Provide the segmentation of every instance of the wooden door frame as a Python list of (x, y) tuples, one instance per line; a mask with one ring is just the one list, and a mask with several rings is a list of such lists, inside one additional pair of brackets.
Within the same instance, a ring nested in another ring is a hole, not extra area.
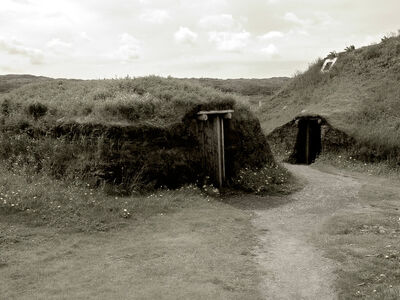
[(215, 110), (213, 111), (201, 111), (197, 113), (197, 119), (204, 122), (207, 122), (212, 119), (213, 125), (213, 133), (216, 140), (217, 150), (217, 170), (212, 170), (216, 176), (218, 186), (221, 188), (224, 184), (226, 180), (225, 154), (225, 148), (224, 125), (224, 119), (231, 119), (232, 117), (233, 110)]

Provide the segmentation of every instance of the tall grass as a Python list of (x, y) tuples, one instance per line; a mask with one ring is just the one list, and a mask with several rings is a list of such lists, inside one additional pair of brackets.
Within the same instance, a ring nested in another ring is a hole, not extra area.
[(70, 119), (82, 121), (103, 123), (112, 122), (126, 123), (151, 122), (161, 127), (177, 121), (177, 116), (182, 116), (198, 105), (210, 105), (219, 106), (233, 105), (235, 99), (231, 96), (197, 84), (171, 78), (161, 78), (153, 76), (144, 78), (88, 81), (66, 80), (55, 80), (25, 85), (21, 88), (0, 96), (0, 106), (3, 112), (0, 117), (5, 124), (17, 119), (24, 119), (31, 124), (38, 126), (54, 123), (59, 119)]
[[(357, 49), (350, 47), (343, 52), (337, 54), (338, 60), (328, 73), (320, 73), (323, 60), (318, 60), (309, 66), (307, 71), (295, 75), (291, 83), (282, 91), (271, 99), (271, 103), (262, 112), (261, 118), (265, 117), (264, 129), (270, 123), (275, 124), (292, 119), (302, 112), (321, 115), (328, 118), (331, 124), (355, 138), (362, 147), (360, 156), (374, 161), (382, 159), (389, 160), (393, 165), (400, 164), (400, 89), (399, 81), (400, 77), (400, 37), (396, 34), (385, 38), (380, 43)], [(272, 110), (275, 116), (270, 116)]]

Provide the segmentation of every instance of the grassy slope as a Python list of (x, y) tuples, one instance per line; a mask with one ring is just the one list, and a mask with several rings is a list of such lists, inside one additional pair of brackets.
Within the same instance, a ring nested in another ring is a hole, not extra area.
[(272, 77), (274, 78), (258, 79), (217, 79), (211, 78), (189, 79), (192, 81), (198, 82), (204, 86), (210, 86), (218, 90), (228, 93), (234, 93), (239, 94), (245, 96), (254, 96), (259, 95), (270, 96), (274, 94), (290, 81), (290, 78), (286, 77)]
[(309, 114), (319, 114), (325, 116), (332, 125), (354, 136), (360, 140), (376, 144), (384, 143), (390, 146), (400, 146), (400, 52), (400, 37), (394, 37), (384, 40), (379, 44), (341, 53), (336, 64), (329, 73), (322, 74), (320, 71), (323, 61), (319, 60), (310, 66), (308, 70), (302, 74), (297, 75), (286, 88), (281, 91), (265, 104), (259, 114), (263, 129), (267, 133), (291, 120), (296, 116), (302, 113)]
[[(76, 80), (54, 80), (37, 83), (28, 84), (0, 96), (1, 115), (5, 122), (19, 121), (23, 120), (38, 125), (55, 123), (58, 119), (97, 123), (120, 123), (131, 124), (146, 123), (157, 126), (166, 126), (180, 121), (184, 115), (197, 107), (201, 106), (206, 109), (208, 105), (213, 108), (226, 108), (234, 105), (235, 100), (233, 96), (219, 92), (212, 88), (207, 88), (195, 83), (169, 78), (152, 77), (148, 77), (132, 79), (102, 80), (92, 80), (88, 81)], [(37, 108), (39, 103), (44, 109)]]
[(7, 75), (0, 77), (0, 91), (3, 87), (4, 92), (0, 94), (0, 118), (5, 119), (4, 115), (12, 116), (9, 121), (19, 122), (24, 121), (32, 123), (35, 116), (30, 108), (39, 103), (45, 106), (47, 110), (44, 115), (36, 125), (53, 123), (58, 119), (67, 120), (72, 119), (79, 122), (133, 124), (131, 123), (145, 122), (155, 125), (166, 125), (172, 122), (176, 122), (197, 105), (207, 106), (207, 104), (221, 107), (232, 106), (234, 102), (257, 107), (259, 101), (264, 101), (289, 82), (289, 78), (283, 77), (264, 79), (234, 79), (224, 80), (203, 78), (199, 79), (182, 79), (150, 77), (131, 79), (105, 80), (74, 80), (52, 79), (27, 75)]
[(268, 102), (270, 98), (289, 83), (291, 79), (287, 77), (272, 77), (274, 78), (260, 79), (224, 79), (226, 80), (206, 78), (194, 79), (189, 79), (192, 81), (197, 82), (204, 86), (212, 87), (223, 92), (237, 94), (241, 102), (245, 103), (251, 108), (253, 112), (257, 112), (259, 108), (259, 102), (264, 103)]
[(5, 93), (7, 93), (24, 85), (37, 82), (52, 80), (52, 79), (45, 77), (41, 76), (25, 75), (16, 75), (10, 74), (8, 75), (0, 75), (0, 94)]

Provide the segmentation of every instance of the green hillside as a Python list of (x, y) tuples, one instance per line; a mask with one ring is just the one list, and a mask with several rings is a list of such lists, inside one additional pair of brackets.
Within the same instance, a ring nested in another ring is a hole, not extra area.
[(296, 75), (289, 84), (269, 101), (264, 103), (263, 107), (258, 113), (263, 129), (267, 134), (298, 116), (302, 114), (317, 114), (326, 118), (331, 125), (341, 130), (360, 141), (373, 145), (383, 145), (389, 147), (400, 147), (400, 36), (383, 37), (381, 43), (357, 49), (349, 47), (342, 53), (331, 53), (331, 56), (337, 55), (338, 59), (336, 63), (329, 72), (325, 73), (320, 72), (323, 62), (321, 58), (311, 65), (306, 72)]

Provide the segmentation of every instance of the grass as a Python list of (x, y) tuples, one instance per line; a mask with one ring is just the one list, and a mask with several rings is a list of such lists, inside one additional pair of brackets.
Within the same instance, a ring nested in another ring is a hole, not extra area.
[(377, 176), (382, 176), (396, 180), (400, 179), (400, 167), (395, 167), (386, 161), (371, 163), (362, 162), (348, 155), (349, 154), (344, 151), (336, 153), (324, 153), (318, 157), (314, 165), (318, 168), (324, 168), (325, 165), (331, 165), (337, 168), (349, 171), (358, 172), (370, 175)]
[(150, 76), (151, 77), (85, 81), (81, 80), (48, 80), (24, 85), (0, 96), (0, 158), (8, 164), (16, 161), (53, 177), (97, 182), (97, 184), (110, 183), (120, 187), (121, 192), (128, 193), (139, 190), (144, 191), (165, 186), (176, 188), (188, 183), (204, 180), (206, 170), (201, 169), (201, 151), (196, 114), (201, 110), (233, 109), (235, 112), (229, 126), (229, 142), (230, 172), (234, 176), (243, 168), (262, 168), (266, 163), (273, 164), (273, 159), (257, 119), (251, 112), (249, 108), (238, 101), (238, 96), (224, 93), (188, 80)]
[(299, 188), (300, 184), (299, 180), (292, 175), (289, 171), (280, 164), (275, 163), (256, 169), (243, 168), (236, 177), (232, 179), (233, 184), (238, 190), (257, 195), (284, 195), (289, 194)]
[(11, 75), (0, 75), (0, 94), (9, 92), (22, 86), (28, 84), (35, 82), (51, 80), (50, 78), (40, 76), (26, 75), (13, 75), (9, 74)]
[(328, 245), (330, 249), (329, 256), (341, 262), (344, 267), (338, 273), (338, 286), (344, 299), (350, 299), (357, 297), (368, 299), (398, 299), (400, 295), (400, 287), (399, 283), (400, 277), (399, 267), (400, 261), (400, 244), (398, 238), (400, 234), (400, 218), (399, 207), (396, 203), (400, 194), (399, 190), (393, 192), (380, 188), (376, 185), (370, 184), (363, 187), (360, 196), (363, 202), (377, 208), (367, 212), (335, 217), (326, 225), (332, 237)]
[(274, 94), (289, 82), (291, 78), (285, 77), (272, 77), (274, 78), (262, 79), (224, 79), (226, 80), (218, 79), (208, 78), (192, 79), (189, 80), (197, 82), (204, 86), (209, 86), (226, 93), (233, 93), (238, 94), (242, 96), (271, 96)]
[[(172, 123), (176, 123), (192, 110), (202, 106), (205, 110), (208, 106), (225, 108), (233, 106), (235, 101), (233, 96), (219, 92), (211, 88), (203, 87), (197, 84), (177, 79), (152, 76), (132, 79), (131, 78), (108, 80), (52, 80), (24, 85), (20, 88), (0, 96), (0, 105), (2, 109), (2, 119), (5, 124), (22, 120), (36, 126), (44, 126), (55, 123), (59, 119), (93, 123), (123, 123), (130, 124), (147, 123), (157, 126), (167, 126)], [(38, 106), (42, 107), (42, 115), (36, 115), (35, 113)]]
[(338, 60), (329, 73), (320, 73), (323, 60), (320, 59), (310, 65), (309, 69), (303, 73), (298, 73), (287, 86), (268, 101), (257, 114), (261, 122), (263, 130), (268, 134), (276, 128), (290, 121), (300, 114), (317, 114), (325, 117), (333, 127), (340, 129), (356, 139), (361, 143), (372, 149), (371, 152), (388, 153), (385, 157), (393, 156), (395, 164), (399, 162), (398, 152), (392, 150), (400, 148), (400, 91), (399, 80), (400, 62), (398, 58), (400, 54), (400, 37), (396, 35), (385, 39), (381, 43), (349, 51), (338, 53)]
[[(116, 199), (99, 195), (90, 195), (90, 189), (85, 187), (67, 187), (48, 182), (41, 187), (27, 185), (33, 194), (42, 192), (39, 202), (43, 204), (42, 208), (35, 206), (40, 214), (56, 222), (52, 227), (34, 227), (22, 225), (24, 212), (14, 211), (15, 215), (0, 216), (0, 265), (2, 276), (0, 283), (0, 294), (7, 299), (42, 299), (66, 297), (76, 299), (120, 299), (127, 298), (150, 299), (158, 298), (169, 299), (262, 299), (258, 292), (259, 273), (250, 253), (255, 242), (253, 229), (250, 222), (251, 214), (203, 195), (197, 188), (189, 187), (175, 191), (161, 191), (147, 197), (128, 197)], [(14, 178), (6, 184), (18, 194), (11, 199), (12, 203), (18, 203), (20, 198), (26, 199), (30, 193), (19, 190), (27, 182), (15, 183), (19, 178)], [(87, 229), (85, 218), (92, 220), (95, 230), (90, 232), (76, 232), (80, 228)], [(96, 221), (103, 220), (107, 220), (102, 226), (112, 230), (97, 232)], [(72, 215), (73, 207), (82, 214), (70, 222), (65, 223)], [(131, 213), (130, 219), (123, 217), (124, 207)], [(52, 219), (53, 205), (58, 218)], [(71, 195), (75, 197), (73, 203), (67, 198)], [(46, 198), (45, 185), (50, 199)]]
[(127, 197), (115, 195), (107, 195), (108, 185), (95, 188), (79, 180), (75, 181), (57, 180), (43, 174), (29, 174), (23, 169), (15, 168), (11, 171), (0, 164), (0, 213), (3, 218), (7, 218), (33, 226), (45, 225), (73, 231), (103, 231), (126, 224), (126, 220), (147, 218), (156, 214), (170, 212), (177, 210), (203, 197), (208, 198), (194, 185), (188, 185), (176, 191), (172, 191), (167, 189), (155, 191), (146, 195), (134, 195)]
[[(399, 299), (400, 295), (400, 245), (399, 241), (400, 233), (400, 207), (398, 201), (400, 194), (400, 189), (398, 184), (399, 173), (393, 172), (387, 164), (365, 164), (339, 156), (334, 160), (329, 156), (323, 155), (314, 166), (326, 172), (337, 172), (337, 168), (349, 176), (361, 179), (362, 185), (357, 196), (357, 201), (353, 207), (338, 212), (325, 223), (322, 236), (319, 241), (320, 246), (326, 252), (328, 257), (339, 262), (341, 267), (337, 271), (337, 277), (336, 286), (339, 291), (339, 299)], [(331, 165), (335, 165), (333, 171)]]

